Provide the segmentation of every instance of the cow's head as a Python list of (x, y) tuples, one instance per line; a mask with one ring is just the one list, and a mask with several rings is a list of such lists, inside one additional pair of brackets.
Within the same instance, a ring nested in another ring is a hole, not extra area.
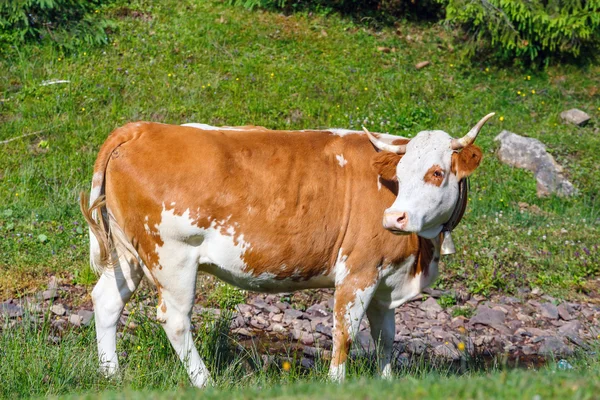
[(405, 144), (387, 144), (364, 129), (373, 145), (381, 151), (373, 160), (373, 167), (383, 179), (398, 181), (398, 195), (392, 206), (385, 210), (383, 218), (383, 227), (397, 234), (416, 233), (425, 238), (434, 238), (440, 233), (444, 225), (450, 218), (457, 203), (459, 193), (458, 184), (461, 179), (469, 176), (478, 166), (482, 157), (482, 151), (473, 144), (481, 128), (494, 113), (486, 115), (466, 136), (456, 140), (444, 131), (422, 131)]

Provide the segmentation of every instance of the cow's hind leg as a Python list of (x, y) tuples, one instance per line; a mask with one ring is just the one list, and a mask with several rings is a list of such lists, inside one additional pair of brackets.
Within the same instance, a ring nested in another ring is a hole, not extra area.
[(124, 256), (120, 256), (119, 261), (114, 267), (104, 269), (100, 278), (92, 292), (98, 350), (101, 371), (108, 376), (112, 375), (118, 371), (118, 360), (116, 350), (116, 331), (118, 320), (125, 305), (139, 284), (143, 276), (142, 267), (135, 261), (130, 261)]
[(394, 309), (390, 309), (386, 306), (381, 304), (373, 299), (367, 310), (367, 316), (370, 324), (372, 337), (377, 346), (380, 372), (382, 377), (388, 379), (392, 379), (391, 361), (395, 331)]
[(351, 344), (359, 329), (361, 321), (367, 309), (372, 298), (377, 285), (376, 279), (367, 279), (363, 276), (347, 276), (342, 283), (337, 286), (334, 296), (334, 319), (333, 340), (332, 359), (329, 374), (331, 380), (340, 382), (345, 379), (346, 371), (346, 364)]
[(162, 269), (154, 269), (152, 273), (157, 281), (160, 299), (157, 308), (157, 319), (162, 325), (176, 353), (185, 366), (192, 384), (197, 387), (203, 387), (210, 382), (210, 375), (194, 344), (191, 332), (191, 311), (194, 303), (197, 266), (194, 262), (183, 260), (179, 262), (174, 261), (172, 265), (163, 265)]

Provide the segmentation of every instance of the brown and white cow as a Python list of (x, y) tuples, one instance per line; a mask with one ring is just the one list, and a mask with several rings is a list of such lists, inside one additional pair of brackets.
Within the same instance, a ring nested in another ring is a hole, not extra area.
[(395, 330), (394, 308), (414, 297), (436, 278), (440, 251), (440, 232), (457, 204), (459, 180), (471, 174), (481, 162), (481, 150), (472, 143), (490, 114), (480, 121), (463, 139), (453, 139), (443, 131), (422, 131), (411, 140), (390, 136), (343, 130), (276, 131), (258, 127), (212, 127), (200, 124), (177, 126), (145, 122), (131, 123), (113, 131), (102, 147), (96, 160), (89, 206), (82, 195), (81, 209), (90, 227), (91, 266), (102, 275), (92, 293), (101, 370), (110, 375), (117, 371), (116, 326), (122, 310), (145, 274), (158, 288), (157, 316), (195, 386), (203, 387), (211, 377), (194, 345), (190, 329), (190, 316), (195, 296), (196, 274), (201, 270), (243, 289), (266, 292), (284, 292), (308, 288), (335, 288), (333, 343), (330, 379), (343, 380), (350, 345), (366, 312), (373, 337), (381, 349), (380, 367), (382, 376), (391, 377), (391, 354)]

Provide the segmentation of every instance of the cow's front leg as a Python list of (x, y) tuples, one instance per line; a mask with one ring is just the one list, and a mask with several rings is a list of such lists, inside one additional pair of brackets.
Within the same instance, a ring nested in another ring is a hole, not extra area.
[(376, 279), (367, 279), (363, 276), (346, 276), (343, 281), (336, 286), (336, 290), (334, 296), (334, 316), (333, 339), (333, 347), (331, 364), (329, 372), (329, 378), (333, 381), (341, 382), (345, 379), (346, 371), (346, 364), (351, 344), (359, 329), (361, 321), (368, 307), (378, 283)]
[(369, 322), (373, 339), (377, 346), (380, 373), (383, 378), (388, 379), (392, 378), (391, 362), (393, 347), (395, 332), (395, 324), (394, 309), (390, 309), (387, 305), (379, 303), (377, 300), (373, 300), (367, 310), (367, 315)]

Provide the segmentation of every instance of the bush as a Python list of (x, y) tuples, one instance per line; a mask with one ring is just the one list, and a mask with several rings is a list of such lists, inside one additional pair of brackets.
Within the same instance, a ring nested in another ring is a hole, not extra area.
[(553, 58), (576, 58), (582, 55), (591, 56), (600, 43), (600, 0), (437, 0), (446, 4), (446, 22), (464, 27), (470, 39), (465, 47), (468, 55), (487, 53), (504, 60), (519, 59), (532, 62), (548, 62)]
[(443, 7), (435, 0), (230, 0), (230, 4), (238, 4), (250, 9), (256, 8), (275, 9), (283, 10), (287, 12), (308, 10), (327, 13), (335, 11), (356, 17), (374, 19), (378, 22), (391, 23), (400, 18), (436, 20), (442, 16)]
[(113, 24), (99, 14), (99, 8), (111, 0), (0, 0), (0, 49), (10, 45), (18, 45), (30, 41), (42, 41), (49, 40), (66, 49), (72, 49), (84, 44), (93, 45), (108, 42), (107, 30)]

